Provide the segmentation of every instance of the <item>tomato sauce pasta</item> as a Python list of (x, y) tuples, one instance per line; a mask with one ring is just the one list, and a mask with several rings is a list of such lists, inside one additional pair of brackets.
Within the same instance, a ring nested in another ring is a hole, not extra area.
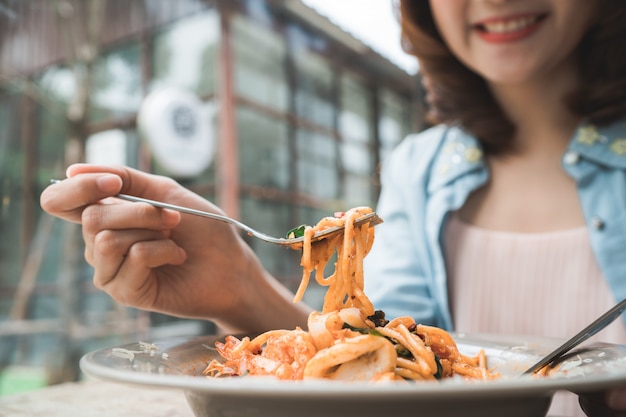
[[(419, 324), (409, 317), (401, 317), (388, 321), (381, 311), (376, 311), (364, 292), (363, 259), (371, 249), (374, 239), (374, 227), (368, 223), (355, 226), (356, 219), (373, 211), (367, 207), (360, 207), (321, 220), (313, 227), (305, 227), (301, 262), (303, 273), (301, 283), (294, 297), (294, 302), (300, 301), (313, 275), (317, 283), (327, 288), (322, 310), (312, 312), (308, 319), (308, 331), (301, 329), (268, 331), (254, 338), (227, 336), (224, 342), (217, 342), (215, 347), (224, 360), (213, 360), (204, 371), (205, 375), (214, 377), (254, 375), (269, 375), (288, 380), (315, 378), (376, 381), (403, 380), (434, 380), (458, 376), (469, 379), (491, 379), (499, 376), (488, 369), (484, 351), (472, 358), (461, 354), (451, 335), (443, 329)], [(344, 232), (333, 237), (312, 243), (311, 238), (315, 233), (336, 226), (342, 227)], [(335, 271), (328, 277), (323, 276), (325, 268), (336, 252)]]

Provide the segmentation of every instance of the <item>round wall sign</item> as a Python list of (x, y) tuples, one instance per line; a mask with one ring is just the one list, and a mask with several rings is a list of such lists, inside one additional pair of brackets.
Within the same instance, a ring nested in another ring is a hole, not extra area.
[(145, 98), (140, 108), (138, 116), (138, 125), (141, 136), (146, 140), (156, 161), (171, 175), (175, 177), (193, 177), (198, 175), (208, 167), (212, 160), (215, 146), (214, 131), (211, 123), (214, 111), (211, 106), (203, 102), (194, 94), (185, 90), (169, 88), (154, 91)]

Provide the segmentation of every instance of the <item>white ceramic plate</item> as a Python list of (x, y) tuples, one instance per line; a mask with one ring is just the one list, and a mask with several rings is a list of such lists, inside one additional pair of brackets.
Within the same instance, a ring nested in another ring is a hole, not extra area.
[(85, 355), (81, 360), (81, 369), (88, 375), (111, 381), (160, 387), (177, 388), (185, 391), (189, 403), (197, 417), (305, 417), (322, 416), (326, 417), (433, 416), (500, 416), (515, 417), (546, 416), (552, 395), (557, 391), (591, 392), (626, 384), (626, 347), (606, 344), (589, 345), (571, 352), (550, 377), (519, 376), (524, 370), (560, 344), (560, 340), (507, 336), (454, 334), (461, 353), (474, 356), (481, 348), (486, 351), (490, 365), (502, 374), (502, 378), (490, 381), (470, 382), (455, 379), (438, 382), (416, 383), (361, 383), (320, 380), (282, 381), (267, 377), (210, 378), (199, 375), (210, 360), (219, 356), (213, 348), (217, 337), (181, 338), (146, 343), (140, 342), (99, 350)]

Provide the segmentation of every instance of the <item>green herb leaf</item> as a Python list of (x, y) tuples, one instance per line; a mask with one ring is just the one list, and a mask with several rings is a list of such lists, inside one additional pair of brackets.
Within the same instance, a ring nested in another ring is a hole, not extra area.
[(442, 380), (443, 368), (441, 364), (440, 359), (437, 355), (434, 355), (434, 357), (437, 367), (437, 371), (434, 376), (436, 380)]
[(398, 344), (395, 344), (396, 354), (397, 352), (398, 357), (401, 357), (407, 359), (413, 359), (413, 356), (411, 352), (402, 345)]
[(306, 225), (301, 225), (297, 227), (292, 229), (287, 232), (286, 237), (290, 239), (292, 238), (296, 238), (304, 236), (304, 232), (306, 227)]
[(368, 334), (376, 336), (384, 337), (380, 332), (375, 329), (369, 328), (357, 328), (347, 323), (344, 323), (342, 327), (343, 329), (347, 329), (363, 334)]

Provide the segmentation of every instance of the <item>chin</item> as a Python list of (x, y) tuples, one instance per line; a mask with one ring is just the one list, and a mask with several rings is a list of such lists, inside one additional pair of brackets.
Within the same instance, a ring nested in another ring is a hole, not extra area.
[(494, 71), (493, 67), (489, 71), (483, 72), (483, 76), (487, 81), (488, 83), (496, 85), (525, 85), (539, 79), (539, 73), (535, 71), (525, 71), (518, 67), (516, 68), (504, 69), (501, 71)]

